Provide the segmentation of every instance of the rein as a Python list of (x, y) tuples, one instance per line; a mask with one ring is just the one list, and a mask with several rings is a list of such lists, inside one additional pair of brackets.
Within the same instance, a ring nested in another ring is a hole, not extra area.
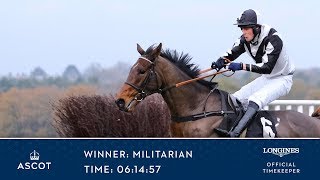
[[(219, 71), (215, 73), (204, 76), (203, 76), (196, 78), (188, 80), (175, 84), (175, 87), (179, 87), (190, 83), (196, 81), (201, 80), (205, 78), (213, 76), (224, 73), (230, 71), (228, 68), (227, 70)], [(209, 70), (207, 69), (205, 70), (202, 71), (208, 72)], [(200, 70), (200, 74), (204, 73), (205, 72), (201, 72)]]

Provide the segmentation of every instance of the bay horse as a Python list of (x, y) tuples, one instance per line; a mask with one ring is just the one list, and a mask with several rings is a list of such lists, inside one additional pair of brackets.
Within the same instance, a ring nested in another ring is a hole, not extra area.
[[(220, 94), (216, 91), (212, 91), (214, 83), (203, 80), (197, 81), (181, 87), (177, 88), (173, 85), (183, 81), (198, 77), (200, 69), (189, 61), (193, 58), (187, 54), (179, 53), (174, 50), (162, 50), (161, 42), (157, 47), (151, 45), (145, 52), (138, 43), (137, 50), (141, 55), (131, 69), (126, 81), (116, 96), (116, 103), (120, 110), (129, 112), (134, 110), (135, 106), (147, 96), (154, 93), (160, 93), (168, 106), (172, 117), (189, 117), (196, 114), (201, 114), (204, 110), (218, 113), (212, 117), (202, 116), (196, 120), (192, 120), (183, 122), (179, 122), (172, 120), (170, 128), (171, 136), (178, 137), (220, 137), (212, 130), (220, 125), (223, 119), (222, 100)], [(285, 111), (274, 111), (273, 114), (278, 118), (278, 123), (276, 127), (277, 133), (277, 137), (320, 137), (320, 120), (315, 117), (311, 117), (293, 110), (287, 110)]]

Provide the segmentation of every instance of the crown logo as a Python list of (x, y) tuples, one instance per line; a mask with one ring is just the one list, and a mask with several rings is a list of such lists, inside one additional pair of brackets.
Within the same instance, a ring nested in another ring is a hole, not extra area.
[(39, 160), (40, 155), (39, 154), (39, 153), (34, 150), (31, 154), (30, 152), (30, 160)]

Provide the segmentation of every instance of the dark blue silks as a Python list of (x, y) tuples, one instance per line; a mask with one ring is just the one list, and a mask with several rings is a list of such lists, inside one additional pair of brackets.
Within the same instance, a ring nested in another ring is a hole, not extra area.
[(1, 161), (0, 165), (1, 179), (39, 179), (43, 180), (72, 178), (73, 179), (133, 179), (193, 179), (206, 178), (214, 180), (235, 178), (240, 179), (303, 179), (319, 176), (320, 148), (320, 139), (314, 139), (0, 139), (0, 146)]

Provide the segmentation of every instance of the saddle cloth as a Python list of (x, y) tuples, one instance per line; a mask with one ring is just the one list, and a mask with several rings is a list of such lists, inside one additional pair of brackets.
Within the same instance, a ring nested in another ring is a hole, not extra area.
[(258, 111), (258, 112), (252, 121), (247, 128), (246, 138), (247, 137), (257, 137), (272, 138), (277, 137), (277, 134), (276, 127), (278, 124), (277, 118), (273, 115), (272, 111)]

